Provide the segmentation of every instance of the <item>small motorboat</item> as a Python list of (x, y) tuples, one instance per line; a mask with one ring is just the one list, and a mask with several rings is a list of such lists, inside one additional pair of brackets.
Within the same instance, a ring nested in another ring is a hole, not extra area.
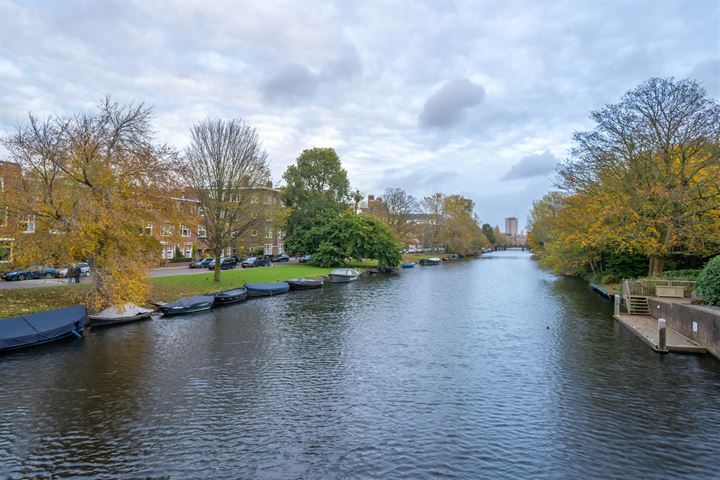
[(216, 294), (215, 295), (214, 306), (228, 305), (242, 302), (246, 299), (247, 295), (247, 289), (243, 287), (240, 288), (238, 288), (222, 291)]
[(136, 321), (150, 319), (153, 310), (142, 308), (132, 303), (128, 303), (121, 306), (116, 306), (110, 307), (94, 315), (88, 315), (90, 327), (99, 327), (131, 322)]
[(72, 336), (79, 338), (87, 322), (87, 312), (85, 306), (77, 305), (71, 307), (0, 320), (0, 351), (9, 350), (33, 346)]
[(304, 278), (296, 278), (290, 279), (287, 282), (291, 291), (299, 291), (304, 290), (317, 289), (323, 286), (324, 284), (323, 280), (318, 279)]
[(415, 265), (416, 267), (416, 263), (414, 262), (405, 262), (401, 264), (401, 267), (404, 269), (410, 268), (414, 268)]
[(424, 258), (419, 261), (420, 266), (432, 266), (441, 264), (442, 260), (439, 258)]
[(451, 254), (447, 256), (448, 260), (456, 260), (460, 258), (459, 255), (455, 254)]
[(246, 284), (247, 294), (248, 297), (257, 297), (278, 295), (289, 292), (290, 287), (288, 282), (273, 282), (269, 283), (264, 283)]
[(351, 269), (336, 269), (329, 273), (329, 279), (331, 283), (348, 283), (357, 280), (360, 275), (358, 271)]
[(213, 307), (215, 296), (202, 295), (200, 296), (196, 296), (188, 297), (160, 306), (159, 309), (163, 314), (168, 315), (186, 314), (199, 312), (208, 310)]

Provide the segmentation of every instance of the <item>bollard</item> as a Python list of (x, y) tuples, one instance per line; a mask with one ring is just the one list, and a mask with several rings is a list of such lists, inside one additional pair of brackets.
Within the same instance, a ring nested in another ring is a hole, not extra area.
[(614, 312), (615, 316), (619, 316), (620, 314), (621, 299), (620, 295), (614, 295)]
[(661, 351), (667, 351), (667, 334), (666, 319), (660, 318), (657, 323), (658, 325), (658, 349)]

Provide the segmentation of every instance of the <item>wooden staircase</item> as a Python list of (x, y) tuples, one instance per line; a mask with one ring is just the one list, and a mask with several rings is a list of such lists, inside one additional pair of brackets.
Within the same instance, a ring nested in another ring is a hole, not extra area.
[(643, 315), (650, 316), (650, 311), (647, 297), (638, 295), (629, 295), (627, 298), (627, 305), (628, 313), (632, 315)]

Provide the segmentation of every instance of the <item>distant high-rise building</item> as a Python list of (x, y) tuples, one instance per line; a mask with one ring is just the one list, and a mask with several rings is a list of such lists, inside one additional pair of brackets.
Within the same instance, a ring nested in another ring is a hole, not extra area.
[(509, 217), (505, 219), (505, 234), (509, 236), (514, 239), (518, 233), (518, 219), (515, 217)]

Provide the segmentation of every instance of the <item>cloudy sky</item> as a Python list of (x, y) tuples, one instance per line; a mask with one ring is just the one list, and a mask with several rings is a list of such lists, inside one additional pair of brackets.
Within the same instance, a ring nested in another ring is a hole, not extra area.
[(28, 111), (43, 115), (73, 112), (91, 107), (108, 94), (121, 101), (143, 101), (154, 106), (159, 140), (184, 148), (191, 123), (207, 116), (247, 118), (256, 126), (270, 155), (275, 181), (303, 149), (315, 146), (335, 147), (348, 171), (352, 185), (363, 192), (379, 194), (387, 187), (400, 187), (419, 198), (432, 192), (459, 193), (475, 200), (477, 213), (483, 221), (501, 225), (505, 216), (518, 215), (522, 228), (532, 201), (551, 188), (554, 165), (566, 155), (572, 131), (591, 127), (587, 113), (619, 98), (626, 91), (652, 76), (692, 77), (703, 82), (711, 95), (720, 97), (720, 3), (716, 1), (663, 2), (364, 2), (129, 2), (20, 2), (0, 0), (0, 129), (6, 132), (25, 119)]

